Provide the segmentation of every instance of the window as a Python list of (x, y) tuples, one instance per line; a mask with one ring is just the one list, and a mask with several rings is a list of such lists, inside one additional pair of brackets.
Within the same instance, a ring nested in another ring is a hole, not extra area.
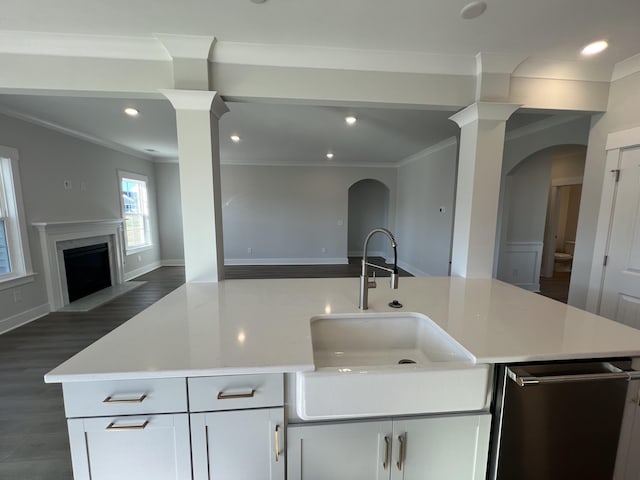
[(149, 204), (148, 199), (148, 179), (144, 176), (127, 172), (119, 172), (120, 189), (122, 210), (125, 223), (125, 238), (127, 251), (134, 250), (150, 246), (152, 244), (150, 232)]
[(22, 204), (21, 191), (18, 170), (18, 151), (12, 148), (0, 146), (0, 280), (5, 288), (11, 280), (31, 276), (31, 264), (27, 241), (26, 229)]

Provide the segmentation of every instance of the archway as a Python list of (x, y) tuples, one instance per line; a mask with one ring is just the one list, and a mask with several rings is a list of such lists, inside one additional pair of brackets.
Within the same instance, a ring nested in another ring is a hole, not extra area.
[[(533, 291), (540, 291), (540, 276), (549, 276), (553, 274), (554, 252), (564, 252), (566, 242), (575, 242), (575, 230), (579, 201), (574, 198), (572, 204), (575, 208), (569, 209), (568, 198), (560, 208), (557, 202), (559, 188), (566, 185), (581, 184), (582, 180), (586, 150), (584, 145), (558, 145), (540, 150), (528, 156), (514, 166), (506, 173), (504, 181), (503, 204), (497, 278)], [(568, 276), (566, 284), (561, 287), (567, 291), (558, 300), (564, 300), (568, 291)], [(558, 221), (559, 210), (563, 223), (560, 227)], [(562, 230), (562, 239), (558, 239), (558, 232)]]
[[(367, 234), (375, 227), (388, 227), (389, 217), (389, 201), (390, 191), (388, 187), (378, 180), (364, 179), (352, 184), (348, 191), (348, 243), (348, 257), (355, 257), (362, 256), (363, 243)], [(386, 257), (387, 247), (384, 236), (376, 235), (371, 240), (369, 244), (369, 255)]]

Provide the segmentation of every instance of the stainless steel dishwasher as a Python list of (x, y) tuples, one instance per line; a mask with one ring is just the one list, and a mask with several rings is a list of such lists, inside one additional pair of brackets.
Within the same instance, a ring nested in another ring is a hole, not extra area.
[(504, 366), (498, 369), (494, 405), (494, 419), (491, 458), (488, 478), (494, 480), (561, 480), (576, 479), (611, 480), (613, 476), (621, 424), (629, 380), (637, 378), (640, 372), (631, 371), (631, 361), (590, 361)]

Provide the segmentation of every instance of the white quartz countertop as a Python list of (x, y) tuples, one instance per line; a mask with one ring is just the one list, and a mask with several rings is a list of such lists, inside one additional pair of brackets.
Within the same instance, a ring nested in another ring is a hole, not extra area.
[[(359, 278), (340, 278), (336, 279), (228, 280), (218, 283), (190, 283), (182, 286), (44, 376), (47, 383), (78, 381), (306, 371), (314, 369), (309, 320), (314, 316), (330, 313), (357, 313)], [(479, 363), (503, 363), (541, 360), (640, 356), (640, 331), (495, 280), (449, 277), (403, 278), (397, 290), (391, 290), (383, 279), (379, 279), (377, 288), (369, 291), (369, 313), (398, 311), (386, 305), (395, 298), (404, 305), (403, 312), (422, 312), (432, 319), (474, 355)]]

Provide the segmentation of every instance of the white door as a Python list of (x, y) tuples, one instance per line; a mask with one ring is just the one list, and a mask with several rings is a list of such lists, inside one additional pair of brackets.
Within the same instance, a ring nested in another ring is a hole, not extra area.
[(389, 480), (391, 466), (392, 448), (391, 441), (392, 425), (391, 420), (332, 424), (289, 425), (287, 432), (288, 466), (288, 480)]
[(194, 480), (284, 480), (285, 465), (284, 450), (284, 409), (282, 407), (245, 410), (238, 410), (190, 414)]
[(600, 311), (600, 315), (640, 329), (640, 147), (621, 151), (620, 174), (614, 206), (614, 211), (609, 240), (604, 278)]
[(469, 415), (434, 416), (423, 418), (395, 419), (393, 425), (393, 455), (391, 480), (482, 480), (486, 478), (486, 473), (489, 443), (490, 414), (473, 414)]

